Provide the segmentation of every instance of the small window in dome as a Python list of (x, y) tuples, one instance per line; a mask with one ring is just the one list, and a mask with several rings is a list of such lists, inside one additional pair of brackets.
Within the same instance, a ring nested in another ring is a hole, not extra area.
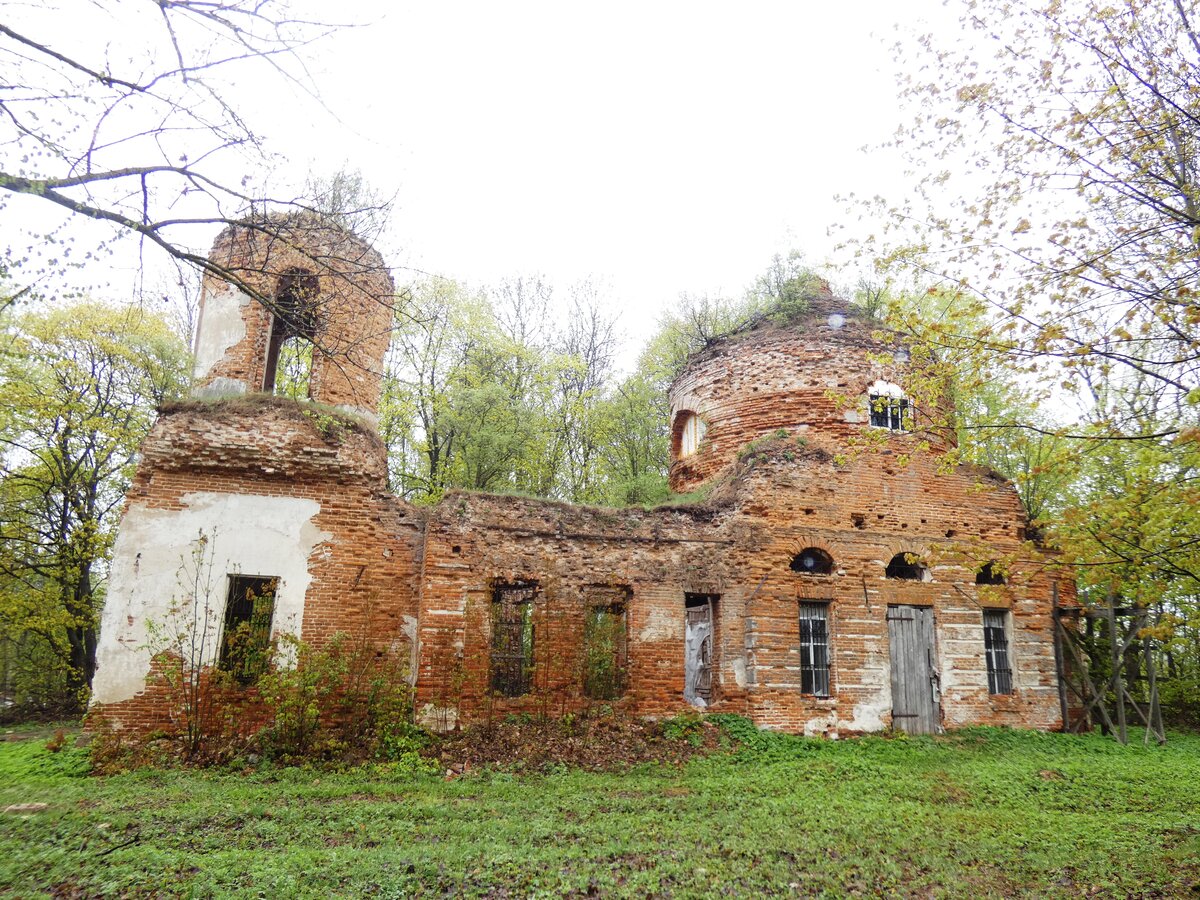
[(813, 547), (808, 547), (792, 558), (790, 566), (791, 570), (799, 573), (812, 574), (831, 574), (833, 567), (832, 557), (826, 551)]
[(1006, 584), (1006, 577), (996, 566), (995, 562), (988, 562), (977, 571), (975, 583), (981, 585), (1002, 585)]
[(886, 569), (886, 577), (890, 579), (925, 581), (927, 576), (927, 571), (915, 555), (907, 553), (899, 553), (892, 558)]
[(878, 380), (868, 390), (870, 425), (900, 432), (911, 430), (913, 409), (902, 388), (890, 382)]

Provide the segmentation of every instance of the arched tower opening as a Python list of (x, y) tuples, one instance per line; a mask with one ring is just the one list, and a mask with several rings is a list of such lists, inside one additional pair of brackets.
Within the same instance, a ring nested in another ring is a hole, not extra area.
[(312, 394), (312, 378), (313, 353), (319, 326), (317, 303), (319, 296), (319, 280), (313, 273), (300, 269), (292, 269), (281, 275), (273, 309), (270, 334), (267, 345), (263, 390), (294, 399), (309, 399)]
[(379, 254), (358, 237), (329, 220), (309, 214), (285, 214), (258, 218), (228, 227), (216, 240), (209, 258), (227, 278), (208, 273), (204, 279), (195, 351), (194, 393), (202, 398), (263, 392), (340, 407), (375, 419), (381, 392), (383, 366), (392, 326), (394, 284)]

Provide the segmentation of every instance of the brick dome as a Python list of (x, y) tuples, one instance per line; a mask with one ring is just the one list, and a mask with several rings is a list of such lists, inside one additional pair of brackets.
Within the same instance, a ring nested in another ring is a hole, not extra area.
[(692, 356), (670, 388), (671, 457), (670, 482), (673, 491), (692, 490), (735, 461), (740, 450), (749, 442), (783, 429), (825, 446), (845, 445), (851, 437), (871, 427), (871, 405), (867, 398), (882, 384), (897, 397), (892, 411), (899, 409), (909, 362), (898, 341), (880, 332), (881, 326), (861, 314), (852, 306), (829, 295), (812, 300), (806, 313), (786, 324), (768, 322), (718, 340)]

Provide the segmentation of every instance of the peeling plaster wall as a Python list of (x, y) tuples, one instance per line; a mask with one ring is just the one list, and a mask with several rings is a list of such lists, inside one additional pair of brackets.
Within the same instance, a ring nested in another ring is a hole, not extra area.
[[(198, 384), (205, 382), (214, 368), (232, 348), (246, 338), (245, 308), (252, 302), (247, 295), (231, 285), (221, 290), (213, 290), (204, 296), (197, 332), (193, 372), (193, 380)], [(216, 380), (208, 386), (210, 393), (218, 390), (232, 392), (245, 392), (247, 385), (241, 381), (226, 378)]]
[[(206, 604), (211, 608), (210, 625), (200, 665), (215, 663), (218, 646), (218, 632), (224, 611), (229, 573), (280, 577), (271, 632), (301, 635), (305, 594), (310, 582), (309, 560), (317, 546), (331, 537), (312, 524), (321, 507), (311, 499), (198, 492), (183, 496), (183, 510), (154, 509), (138, 504), (127, 509), (116, 544), (97, 653), (98, 668), (93, 687), (93, 704), (108, 704), (129, 700), (143, 689), (149, 672), (152, 640), (147, 626), (171, 633), (187, 623), (195, 609), (200, 620)], [(201, 566), (200, 583), (212, 585), (207, 596), (192, 597), (196, 562)], [(201, 534), (209, 540), (198, 560), (191, 554)]]
[(225, 600), (225, 577), (231, 573), (282, 576), (276, 628), (301, 634), (306, 644), (319, 647), (338, 632), (366, 637), (403, 668), (411, 664), (424, 515), (386, 493), (384, 450), (376, 435), (353, 422), (323, 429), (308, 416), (306, 404), (275, 398), (256, 400), (189, 401), (164, 410), (143, 445), (141, 461), (129, 492), (101, 631), (102, 650), (93, 710), (115, 725), (140, 730), (170, 727), (178, 702), (152, 671), (147, 681), (146, 619), (155, 619), (182, 593), (177, 572), (190, 555), (201, 528), (216, 528), (214, 569), (219, 621)]

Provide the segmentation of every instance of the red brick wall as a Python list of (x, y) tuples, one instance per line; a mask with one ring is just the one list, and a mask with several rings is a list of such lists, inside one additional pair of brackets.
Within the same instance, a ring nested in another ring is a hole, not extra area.
[[(684, 508), (605, 510), (511, 497), (454, 492), (431, 510), (417, 511), (386, 493), (383, 448), (371, 429), (323, 421), (302, 404), (267, 399), (183, 404), (163, 416), (148, 439), (129, 500), (159, 508), (179, 508), (190, 491), (306, 497), (320, 504), (313, 524), (332, 536), (313, 551), (303, 617), (303, 639), (319, 643), (338, 631), (366, 630), (381, 648), (394, 648), (417, 623), (417, 704), (428, 720), (475, 722), (512, 712), (562, 714), (596, 703), (583, 696), (582, 653), (586, 611), (627, 590), (628, 689), (614, 705), (648, 716), (683, 711), (685, 592), (719, 595), (714, 710), (743, 712), (765, 727), (831, 734), (886, 727), (890, 719), (890, 662), (886, 616), (889, 603), (933, 607), (945, 725), (984, 723), (1050, 728), (1060, 725), (1052, 643), (1051, 591), (1057, 581), (1062, 603), (1074, 601), (1071, 578), (1025, 540), (1023, 511), (1011, 485), (981, 469), (948, 466), (933, 453), (913, 453), (921, 436), (885, 433), (880, 448), (846, 452), (857, 429), (826, 390), (864, 390), (873, 378), (895, 376), (887, 367), (871, 369), (868, 336), (852, 327), (822, 333), (769, 328), (704, 354), (673, 388), (673, 398), (704, 395), (710, 419), (708, 444), (696, 460), (676, 464), (671, 477), (684, 485), (728, 467), (706, 502)], [(519, 698), (495, 697), (490, 689), (493, 590), (498, 583), (537, 581), (533, 691)], [(830, 603), (831, 697), (801, 695), (798, 603), (805, 599)], [(1011, 609), (1014, 694), (988, 695), (982, 623), (983, 607)], [(931, 580), (911, 583), (884, 578), (887, 562), (898, 553), (916, 554), (928, 563)], [(162, 697), (151, 691), (105, 712), (143, 725), (164, 711)], [(824, 549), (834, 559), (834, 574), (816, 577), (791, 571), (791, 558), (808, 546)], [(984, 588), (974, 583), (978, 566), (994, 559), (1009, 575), (1008, 585)], [(760, 441), (754, 453), (737, 460), (746, 441), (802, 419), (806, 432)], [(766, 380), (753, 391), (755, 370)]]
[[(230, 226), (217, 238), (209, 258), (266, 297), (277, 297), (281, 275), (297, 268), (316, 275), (319, 287), (315, 304), (319, 326), (310, 384), (312, 399), (332, 405), (347, 405), (374, 411), (379, 403), (383, 360), (390, 340), (394, 286), (379, 254), (347, 231), (317, 223), (306, 216), (273, 216), (263, 228), (246, 225)], [(220, 377), (245, 383), (250, 391), (260, 391), (264, 382), (268, 341), (272, 322), (271, 310), (253, 300), (241, 309), (246, 335), (211, 369), (198, 389)], [(200, 328), (204, 327), (203, 313), (204, 297), (229, 290), (229, 283), (211, 274), (205, 276), (202, 294)]]
[[(409, 654), (409, 638), (417, 613), (417, 577), (423, 527), (422, 513), (387, 493), (383, 448), (373, 431), (346, 426), (322, 434), (321, 425), (305, 414), (304, 404), (268, 397), (261, 401), (190, 402), (161, 417), (142, 447), (143, 459), (126, 501), (160, 509), (183, 509), (188, 493), (201, 492), (308, 498), (320, 505), (312, 524), (333, 537), (316, 547), (308, 563), (312, 579), (306, 595), (301, 631), (304, 641), (318, 646), (340, 631), (355, 637), (366, 634), (384, 652)], [(170, 713), (162, 690), (153, 685), (138, 697), (97, 711), (123, 724), (163, 726)]]
[[(518, 499), (466, 494), (449, 496), (429, 522), (422, 580), (419, 704), (452, 709), (467, 722), (516, 711), (564, 712), (586, 706), (578, 664), (588, 592), (596, 585), (627, 585), (633, 590), (629, 604), (630, 686), (623, 705), (641, 714), (660, 715), (683, 710), (684, 592), (719, 593), (716, 710), (744, 712), (761, 725), (788, 730), (834, 733), (872, 726), (869, 710), (882, 705), (882, 724), (889, 722), (890, 676), (886, 620), (888, 603), (934, 607), (946, 724), (992, 723), (1049, 728), (1059, 725), (1050, 619), (1050, 584), (1058, 578), (1063, 599), (1070, 597), (1069, 579), (1049, 568), (1049, 561), (1020, 539), (1020, 507), (1012, 488), (970, 468), (941, 473), (928, 458), (900, 468), (881, 455), (838, 466), (827, 455), (779, 442), (704, 508), (648, 512), (591, 510)], [(535, 579), (542, 588), (535, 651), (538, 689), (519, 699), (488, 696), (492, 589), (496, 583)], [(802, 598), (830, 602), (833, 695), (826, 699), (800, 695), (798, 605)], [(982, 606), (1012, 609), (1016, 692), (1009, 697), (988, 695), (982, 631)], [(919, 583), (885, 579), (885, 566), (899, 552), (917, 552), (931, 562), (932, 581)], [(800, 575), (789, 569), (792, 557), (810, 545), (827, 550), (835, 561), (834, 575)], [(983, 588), (974, 584), (977, 565), (995, 558), (1011, 572), (1008, 586)]]
[[(672, 423), (671, 489), (680, 492), (690, 491), (732, 463), (746, 443), (781, 429), (844, 444), (860, 436), (868, 419), (867, 390), (879, 378), (904, 386), (907, 366), (892, 360), (896, 346), (881, 333), (880, 325), (846, 314), (846, 306), (824, 301), (815, 303), (809, 314), (793, 326), (766, 325), (719, 341), (695, 355), (669, 389)], [(679, 424), (682, 411), (696, 412), (708, 427), (705, 438), (696, 454), (680, 458)], [(947, 440), (942, 432), (922, 431), (921, 439), (942, 448)], [(916, 423), (919, 427), (941, 419), (918, 409)], [(840, 316), (838, 328), (830, 324), (832, 316)]]

